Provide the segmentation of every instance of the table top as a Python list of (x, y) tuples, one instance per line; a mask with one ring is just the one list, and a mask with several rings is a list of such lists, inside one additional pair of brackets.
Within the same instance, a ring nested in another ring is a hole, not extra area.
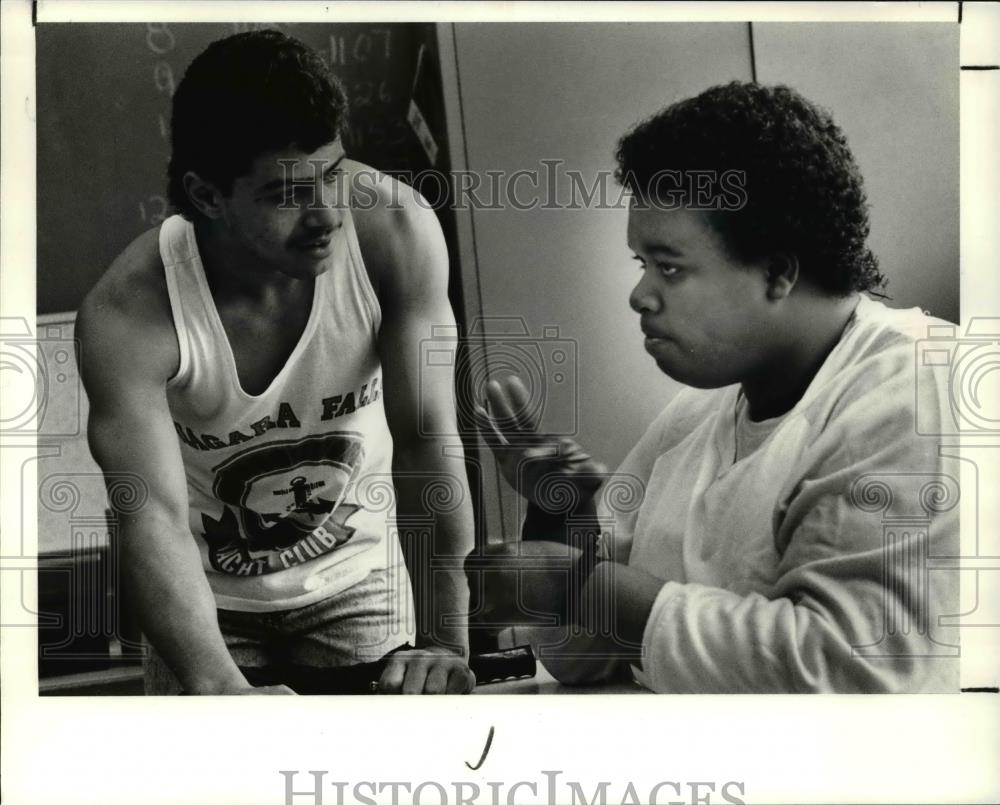
[(634, 682), (619, 682), (607, 684), (581, 685), (562, 685), (538, 661), (535, 677), (491, 684), (478, 687), (473, 691), (473, 695), (534, 695), (538, 694), (553, 695), (610, 694), (640, 694), (653, 692)]

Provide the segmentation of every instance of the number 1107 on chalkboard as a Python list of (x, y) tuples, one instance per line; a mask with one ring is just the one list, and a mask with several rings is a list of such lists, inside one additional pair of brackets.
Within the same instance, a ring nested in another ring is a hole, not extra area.
[(369, 31), (363, 31), (354, 36), (339, 34), (329, 35), (329, 63), (331, 67), (345, 66), (352, 62), (364, 63), (373, 57), (388, 60), (391, 56), (391, 30), (387, 28), (374, 28)]

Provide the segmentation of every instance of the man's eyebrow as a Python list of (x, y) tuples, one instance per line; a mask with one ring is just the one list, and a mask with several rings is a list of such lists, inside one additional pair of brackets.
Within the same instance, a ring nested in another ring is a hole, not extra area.
[[(271, 180), (257, 187), (253, 192), (257, 195), (261, 195), (266, 194), (274, 190), (283, 189), (286, 183), (284, 177)], [(343, 154), (338, 158), (325, 169), (323, 173), (324, 178), (328, 177), (332, 174), (338, 171), (340, 165), (348, 155)], [(311, 180), (302, 179), (297, 181), (294, 180), (288, 184), (294, 185), (299, 183), (306, 184)]]
[(328, 176), (332, 173), (337, 172), (341, 163), (346, 159), (347, 155), (345, 153), (335, 160), (324, 172), (324, 176)]

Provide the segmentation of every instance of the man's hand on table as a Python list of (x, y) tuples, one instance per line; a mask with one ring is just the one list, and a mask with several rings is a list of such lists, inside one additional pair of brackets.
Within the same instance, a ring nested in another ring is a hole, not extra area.
[(476, 684), (476, 679), (465, 658), (445, 648), (430, 647), (397, 651), (390, 656), (378, 684), (379, 693), (396, 694), (465, 694), (471, 692)]

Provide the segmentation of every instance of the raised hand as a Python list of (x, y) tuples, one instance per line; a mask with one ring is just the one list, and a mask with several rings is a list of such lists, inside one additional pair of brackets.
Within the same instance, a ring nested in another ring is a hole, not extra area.
[(606, 467), (594, 459), (573, 440), (538, 434), (538, 422), (530, 412), (530, 395), (521, 380), (514, 375), (500, 380), (490, 380), (486, 386), (486, 405), (474, 406), (474, 418), (483, 438), (493, 451), (503, 476), (517, 492), (542, 509), (550, 509), (552, 502), (546, 492), (557, 494), (553, 484), (569, 482), (583, 499), (591, 497), (607, 475)]

